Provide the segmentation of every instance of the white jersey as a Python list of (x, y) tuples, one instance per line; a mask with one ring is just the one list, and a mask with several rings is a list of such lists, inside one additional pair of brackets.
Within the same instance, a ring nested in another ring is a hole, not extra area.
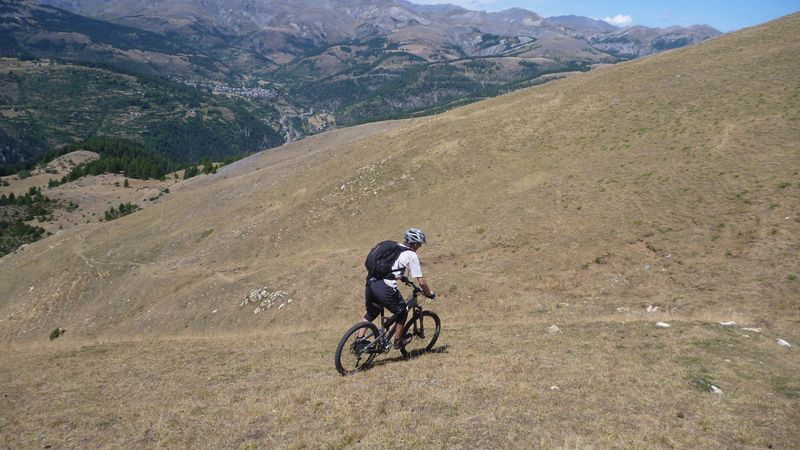
[[(405, 275), (408, 270), (410, 277), (415, 278), (422, 277), (421, 265), (418, 257), (415, 251), (409, 249), (402, 252), (392, 266), (392, 272), (398, 279)], [(389, 286), (396, 289), (397, 285), (397, 281), (388, 279), (383, 281)], [(407, 248), (405, 245), (401, 244), (400, 245)]]

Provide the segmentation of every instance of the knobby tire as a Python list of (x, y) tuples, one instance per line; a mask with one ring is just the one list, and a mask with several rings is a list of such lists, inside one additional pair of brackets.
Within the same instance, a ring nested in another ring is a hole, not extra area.
[(371, 344), (378, 338), (379, 330), (373, 323), (362, 322), (354, 325), (344, 334), (337, 346), (335, 357), (335, 365), (338, 372), (343, 376), (352, 374), (370, 367), (377, 353), (372, 353), (366, 352), (354, 346), (357, 336), (358, 331), (364, 328), (368, 329), (365, 336)]
[(405, 327), (405, 333), (412, 333), (412, 341), (407, 345), (399, 350), (405, 358), (418, 356), (431, 350), (435, 344), (439, 336), (441, 329), (441, 322), (439, 317), (431, 311), (423, 311), (419, 317), (411, 318)]

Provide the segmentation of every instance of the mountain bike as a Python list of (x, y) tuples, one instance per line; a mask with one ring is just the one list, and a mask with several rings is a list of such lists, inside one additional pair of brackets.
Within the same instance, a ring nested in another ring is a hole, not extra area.
[[(375, 324), (367, 322), (359, 322), (348, 329), (339, 342), (335, 354), (335, 365), (338, 372), (342, 375), (350, 375), (370, 367), (378, 355), (389, 352), (393, 348), (392, 341), (397, 325), (395, 317), (385, 318), (381, 307), (380, 323), (381, 327), (380, 331)], [(431, 311), (425, 311), (417, 299), (422, 290), (404, 276), (401, 281), (414, 290), (406, 300), (406, 308), (412, 312), (404, 328), (405, 332), (411, 335), (411, 341), (399, 349), (404, 358), (417, 356), (431, 350), (438, 339), (441, 329), (441, 321), (437, 314)], [(366, 330), (363, 337), (359, 338), (360, 330)]]

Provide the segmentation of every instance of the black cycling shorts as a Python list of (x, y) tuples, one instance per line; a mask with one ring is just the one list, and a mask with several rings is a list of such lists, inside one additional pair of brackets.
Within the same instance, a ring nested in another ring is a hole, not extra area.
[(407, 315), (407, 308), (404, 300), (398, 289), (388, 286), (382, 279), (369, 278), (365, 288), (365, 304), (366, 312), (364, 319), (371, 322), (381, 314), (383, 306), (397, 316), (398, 323), (404, 323)]

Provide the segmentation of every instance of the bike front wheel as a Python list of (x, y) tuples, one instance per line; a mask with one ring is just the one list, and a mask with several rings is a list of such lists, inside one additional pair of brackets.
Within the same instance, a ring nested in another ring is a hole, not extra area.
[(408, 358), (418, 356), (431, 350), (435, 344), (439, 336), (441, 329), (441, 322), (439, 316), (430, 311), (423, 311), (419, 316), (413, 317), (408, 322), (405, 327), (405, 333), (411, 334), (412, 340), (400, 350), (404, 357)]
[[(350, 375), (367, 368), (371, 365), (377, 353), (377, 338), (379, 334), (377, 327), (371, 323), (363, 322), (354, 325), (343, 335), (337, 347), (335, 354), (335, 366), (338, 372), (343, 376)], [(359, 337), (363, 332), (363, 337)]]

